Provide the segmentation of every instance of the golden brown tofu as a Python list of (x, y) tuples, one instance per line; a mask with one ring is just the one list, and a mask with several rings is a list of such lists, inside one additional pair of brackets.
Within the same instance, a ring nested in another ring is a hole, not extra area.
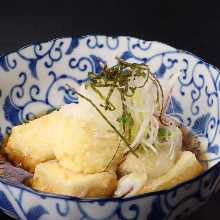
[(59, 112), (56, 111), (50, 114), (49, 114), (27, 123), (14, 127), (6, 145), (5, 150), (9, 157), (13, 162), (21, 164), (24, 168), (32, 172), (34, 171), (35, 167), (38, 163), (46, 161), (55, 158), (53, 149), (56, 142), (57, 134), (60, 131), (56, 128), (59, 128), (59, 123), (61, 120)]
[(180, 156), (180, 157), (175, 165), (164, 175), (155, 179), (149, 180), (147, 184), (142, 188), (138, 194), (143, 193), (156, 191), (160, 190), (167, 189), (178, 184), (191, 179), (192, 178), (197, 176), (203, 172), (204, 171), (204, 167), (200, 164), (193, 153), (188, 151), (184, 151)]
[(93, 174), (83, 174), (75, 173), (63, 167), (56, 161), (50, 161), (37, 165), (33, 179), (30, 181), (32, 187), (36, 189), (41, 191), (60, 194), (81, 197), (103, 197), (112, 195), (117, 185), (117, 175), (113, 172), (104, 172)]
[[(55, 144), (55, 155), (60, 164), (65, 167), (75, 172), (90, 173), (102, 172), (108, 165), (117, 150), (119, 139), (117, 135), (113, 131), (108, 131), (108, 127), (101, 126), (95, 121), (85, 121), (82, 119), (74, 118), (74, 121), (69, 121), (65, 130), (64, 138), (60, 144)], [(118, 151), (117, 155), (109, 168), (116, 168), (116, 165), (121, 161), (123, 152), (121, 147)]]

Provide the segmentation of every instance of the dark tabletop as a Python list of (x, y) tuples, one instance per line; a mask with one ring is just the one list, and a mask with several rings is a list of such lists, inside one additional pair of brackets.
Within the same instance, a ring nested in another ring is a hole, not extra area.
[[(59, 3), (44, 0), (43, 2), (39, 1), (29, 1), (25, 3), (22, 1), (1, 1), (0, 6), (0, 54), (17, 49), (23, 45), (39, 41), (45, 41), (53, 38), (67, 36), (72, 36), (91, 33), (114, 35), (128, 35), (142, 38), (148, 40), (154, 40), (164, 42), (177, 48), (190, 51), (203, 58), (210, 63), (220, 67), (220, 7), (213, 1), (203, 1), (157, 0), (145, 1), (145, 3), (137, 0), (133, 0), (132, 2), (119, 0), (103, 1), (92, 0), (86, 1), (82, 0), (74, 1), (59, 1)], [(186, 218), (189, 220), (218, 220), (217, 214), (220, 207), (220, 191), (202, 208), (190, 217)], [(4, 214), (0, 214), (1, 220)]]

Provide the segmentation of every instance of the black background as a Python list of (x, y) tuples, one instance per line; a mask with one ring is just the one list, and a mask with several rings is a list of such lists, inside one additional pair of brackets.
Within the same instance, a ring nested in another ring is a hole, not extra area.
[[(177, 48), (190, 51), (203, 58), (210, 63), (220, 67), (220, 8), (217, 2), (210, 0), (203, 1), (191, 0), (178, 0), (174, 1), (168, 0), (162, 0), (140, 1), (136, 0), (130, 1), (115, 0), (107, 1), (88, 0), (68, 1), (63, 0), (57, 3), (54, 1), (30, 1), (26, 2), (22, 1), (0, 1), (0, 53), (2, 54), (19, 48), (24, 45), (40, 41), (44, 41), (57, 37), (72, 36), (90, 33), (113, 35), (128, 35), (138, 37), (147, 40), (154, 40), (164, 42)], [(220, 207), (220, 192), (213, 197), (209, 203), (187, 219), (192, 220), (198, 219), (199, 220), (218, 220), (217, 214)], [(3, 213), (0, 218), (3, 219)]]

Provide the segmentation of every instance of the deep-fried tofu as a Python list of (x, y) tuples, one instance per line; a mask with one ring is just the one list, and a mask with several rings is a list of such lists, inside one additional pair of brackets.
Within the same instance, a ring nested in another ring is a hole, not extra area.
[(33, 172), (35, 167), (38, 163), (46, 161), (55, 158), (53, 149), (56, 142), (57, 134), (59, 131), (59, 121), (61, 120), (59, 112), (56, 111), (52, 113), (41, 117), (28, 123), (23, 124), (12, 128), (12, 133), (9, 138), (5, 148), (5, 150), (11, 160), (14, 162), (22, 165), (22, 167), (32, 172)]
[(204, 167), (198, 161), (193, 153), (188, 151), (184, 151), (180, 156), (180, 157), (175, 165), (164, 175), (155, 179), (149, 180), (146, 185), (142, 188), (139, 194), (143, 193), (156, 191), (160, 190), (167, 189), (178, 184), (191, 179), (194, 177), (198, 176), (200, 174), (204, 171)]
[(33, 179), (30, 182), (32, 187), (36, 189), (41, 191), (60, 194), (81, 197), (100, 197), (111, 196), (116, 188), (117, 184), (117, 177), (115, 172), (104, 172), (93, 174), (82, 174), (76, 173), (63, 167), (56, 161), (49, 161), (44, 163), (37, 165)]
[[(119, 144), (119, 138), (117, 134), (111, 130), (104, 120), (104, 123), (101, 118), (101, 124), (99, 119), (92, 119), (87, 120), (83, 118), (73, 117), (71, 121), (70, 119), (63, 135), (64, 137), (61, 144), (56, 144), (54, 149), (55, 155), (60, 164), (65, 167), (75, 172), (90, 173), (102, 172), (108, 165), (114, 156)], [(115, 158), (112, 162), (110, 168), (116, 168), (116, 165), (121, 161), (123, 153), (123, 149), (124, 148), (120, 147)], [(121, 145), (123, 146), (123, 142)]]

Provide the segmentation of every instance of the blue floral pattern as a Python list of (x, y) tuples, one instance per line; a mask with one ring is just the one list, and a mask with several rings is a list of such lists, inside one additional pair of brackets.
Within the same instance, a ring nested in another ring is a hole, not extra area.
[(128, 220), (151, 219), (176, 219), (202, 205), (207, 201), (214, 192), (220, 188), (220, 160), (219, 143), (220, 104), (219, 100), (220, 88), (220, 75), (218, 70), (197, 57), (189, 53), (158, 42), (151, 42), (129, 37), (83, 36), (70, 38), (56, 39), (46, 43), (35, 44), (4, 56), (0, 57), (0, 107), (3, 113), (0, 117), (0, 142), (2, 142), (5, 135), (10, 133), (12, 127), (34, 118), (40, 113), (50, 111), (66, 103), (78, 103), (78, 99), (72, 91), (65, 87), (66, 82), (76, 88), (88, 80), (87, 72), (92, 71), (99, 73), (103, 64), (114, 65), (116, 56), (132, 62), (142, 62), (148, 64), (155, 75), (160, 79), (162, 84), (167, 82), (172, 74), (178, 74), (178, 79), (173, 91), (170, 104), (166, 113), (176, 118), (198, 136), (203, 144), (207, 158), (207, 162), (210, 169), (199, 177), (177, 186), (169, 190), (124, 199), (116, 198), (88, 200), (64, 196), (59, 196), (38, 192), (22, 185), (17, 185), (0, 178), (0, 208), (7, 214), (15, 218), (24, 219), (59, 219), (102, 220), (119, 219)]

